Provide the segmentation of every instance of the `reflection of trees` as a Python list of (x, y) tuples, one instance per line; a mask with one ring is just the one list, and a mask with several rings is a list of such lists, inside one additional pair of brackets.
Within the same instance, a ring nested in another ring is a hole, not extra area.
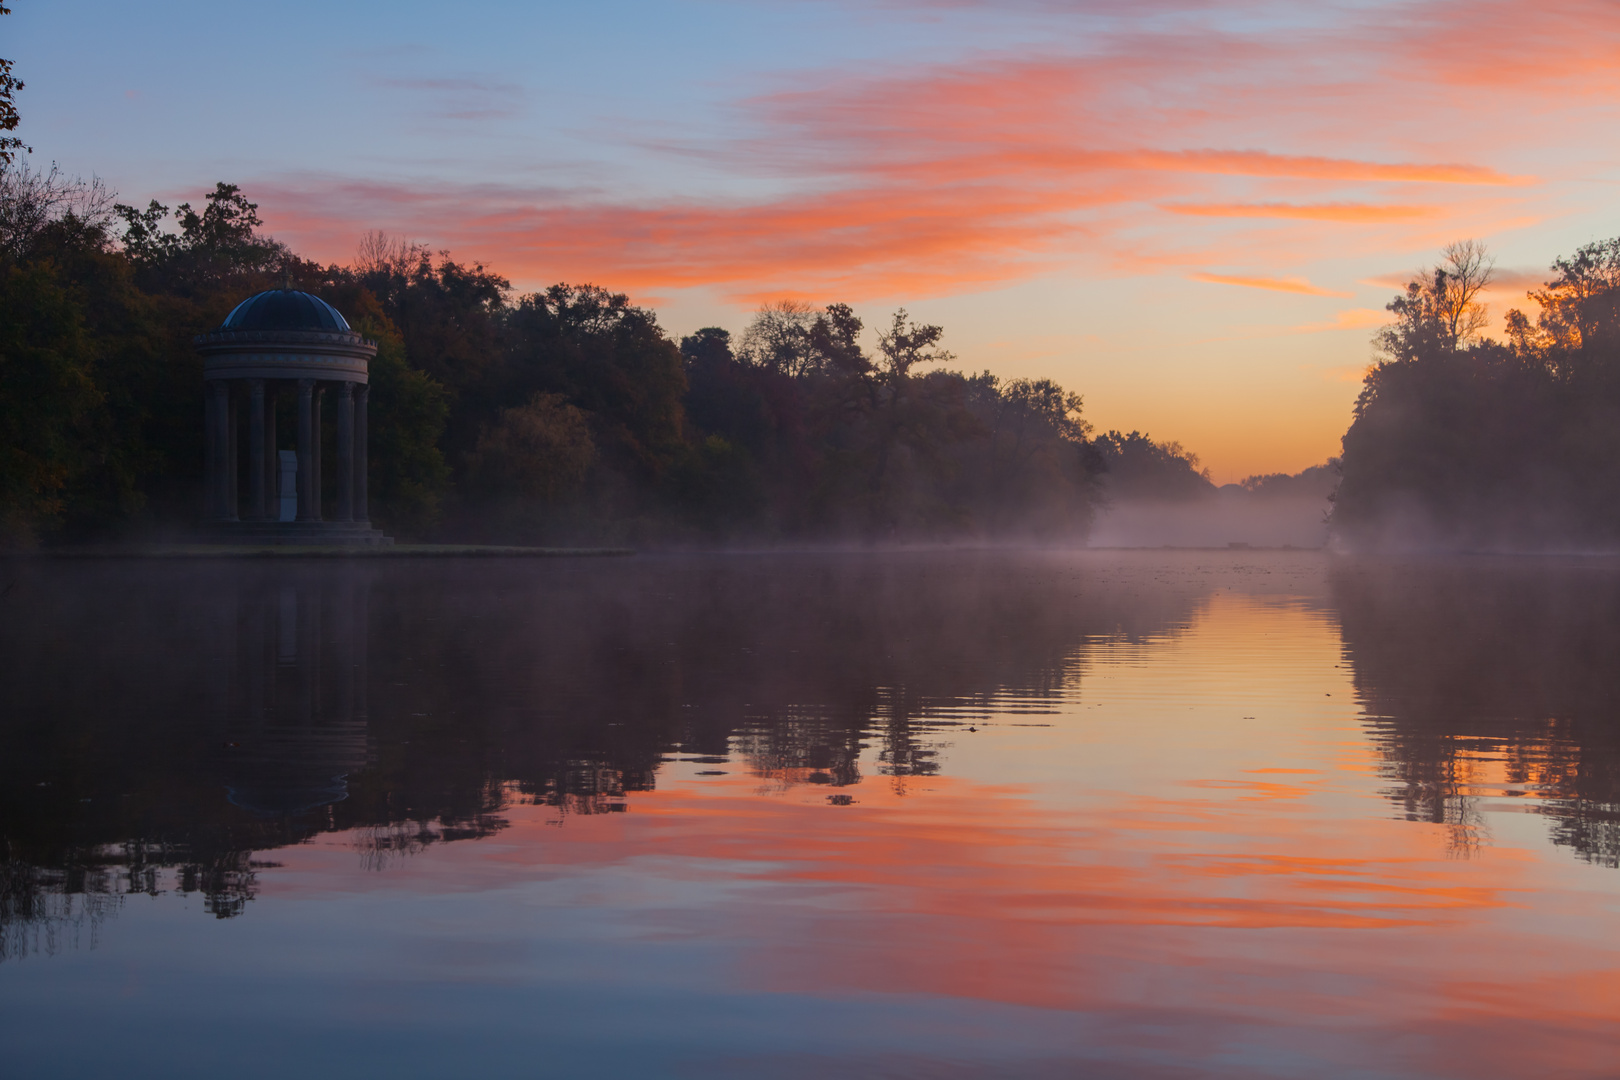
[(1349, 658), (1391, 789), (1388, 796), (1407, 818), (1448, 825), (1462, 851), (1477, 843), (1482, 825), (1482, 797), (1519, 801), (1553, 819), (1553, 841), (1571, 847), (1585, 860), (1620, 868), (1620, 729), (1614, 721), (1620, 700), (1620, 619), (1620, 577), (1607, 562), (1479, 560), (1345, 563), (1332, 580)]
[[(283, 581), (259, 572), (191, 574), (97, 567), (59, 576), (73, 584), (53, 588), (51, 570), (26, 581), (36, 623), (0, 627), (5, 678), (17, 709), (0, 731), (5, 842), (3, 914), (8, 928), (97, 921), (116, 909), (123, 896), (172, 890), (202, 895), (205, 910), (222, 919), (242, 913), (258, 889), (256, 852), (296, 843), (331, 825), (330, 805), (346, 798), (346, 777), (370, 760), (365, 699), (366, 613), (363, 581)], [(7, 941), (21, 949), (27, 934)]]
[(1153, 634), (1181, 624), (1210, 586), (1198, 577), (1151, 587), (1056, 556), (964, 553), (892, 556), (793, 556), (575, 561), (431, 561), (40, 564), (26, 567), (7, 603), (36, 615), (34, 621), (0, 620), (0, 674), (12, 706), (0, 721), (0, 918), (9, 928), (77, 925), (131, 892), (196, 891), (219, 918), (243, 912), (266, 864), (253, 856), (332, 830), (349, 831), (364, 865), (382, 868), (431, 844), (491, 835), (517, 801), (553, 806), (561, 815), (620, 811), (673, 758), (728, 772), (740, 765), (767, 782), (847, 791), (873, 771), (896, 784), (940, 771), (959, 732), (1002, 711), (1043, 711), (1067, 688), (1087, 641)]

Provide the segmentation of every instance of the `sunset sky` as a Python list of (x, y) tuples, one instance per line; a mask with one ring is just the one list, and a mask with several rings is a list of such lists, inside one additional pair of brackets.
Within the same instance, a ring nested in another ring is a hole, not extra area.
[(761, 299), (847, 300), (873, 325), (898, 304), (944, 327), (960, 367), (1011, 376), (1049, 376), (1084, 394), (1091, 422), (1183, 441), (1223, 480), (1311, 465), (1336, 452), (1383, 307), (1401, 280), (1451, 239), (1479, 237), (1497, 254), (1501, 286), (1490, 299), (1498, 320), (1559, 254), (1618, 232), (1620, 16), (1611, 1), (1277, 4), (1215, 0), (780, 2), (415, 3), (17, 2), (0, 27), (0, 50), (28, 85), (17, 98), (34, 163), (104, 177), (127, 202), (197, 200), (218, 179), (241, 184), (276, 236), (308, 256), (345, 263), (372, 227), (494, 266), (523, 290), (566, 279), (630, 292), (677, 335), (714, 323), (740, 332)]

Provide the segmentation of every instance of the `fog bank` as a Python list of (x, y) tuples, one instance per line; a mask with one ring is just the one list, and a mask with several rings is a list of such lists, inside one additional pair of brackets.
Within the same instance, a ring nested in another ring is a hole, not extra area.
[(1322, 495), (1266, 496), (1232, 484), (1200, 498), (1175, 500), (1115, 499), (1097, 518), (1090, 536), (1091, 547), (1223, 547), (1233, 544), (1266, 547), (1318, 548), (1326, 545), (1328, 534), (1326, 515), (1331, 505)]

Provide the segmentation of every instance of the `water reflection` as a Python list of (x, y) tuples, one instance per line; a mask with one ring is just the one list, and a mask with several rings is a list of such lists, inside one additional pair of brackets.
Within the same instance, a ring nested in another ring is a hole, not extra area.
[(805, 558), (559, 563), (17, 565), (0, 634), (0, 671), (12, 706), (0, 731), (6, 851), (3, 908), (8, 954), (25, 946), (19, 926), (76, 925), (107, 910), (102, 897), (173, 890), (201, 893), (212, 915), (235, 916), (255, 894), (264, 853), (329, 830), (360, 830), (374, 865), (437, 841), (482, 837), (502, 829), (505, 806), (534, 802), (576, 815), (624, 810), (628, 793), (651, 790), (665, 761), (702, 764), (706, 775), (745, 774), (774, 786), (823, 785), (833, 806), (853, 804), (866, 767), (895, 791), (937, 772), (951, 733), (1003, 714), (1040, 713), (1078, 689), (1075, 671), (1088, 642), (1145, 638), (1184, 624), (1212, 584), (1195, 574), (1155, 582), (1044, 557)]
[(1283, 553), (1018, 554), (1002, 552), (512, 562), (13, 565), (0, 628), (0, 821), (5, 870), (0, 1022), (14, 1071), (95, 1071), (111, 1058), (50, 1024), (71, 1014), (118, 1046), (148, 1048), (178, 1025), (196, 1033), (188, 1062), (227, 1061), (243, 1076), (305, 1075), (342, 1058), (366, 1074), (459, 1075), (469, 1063), (546, 1072), (572, 1076), (1425, 1076), (1605, 1075), (1620, 1048), (1614, 1003), (1615, 807), (1616, 568), (1603, 563), (1370, 564)]
[(1392, 801), (1407, 819), (1447, 825), (1455, 854), (1466, 855), (1489, 836), (1489, 813), (1531, 812), (1552, 818), (1552, 839), (1593, 863), (1620, 868), (1620, 604), (1620, 575), (1609, 560), (1540, 560), (1477, 559), (1460, 561), (1344, 562), (1331, 579), (1346, 648)]
[[(266, 853), (326, 831), (357, 830), (373, 866), (437, 842), (495, 834), (508, 807), (533, 802), (569, 815), (623, 811), (630, 793), (653, 790), (663, 763), (701, 764), (700, 776), (744, 775), (773, 786), (821, 785), (831, 805), (853, 805), (873, 778), (897, 792), (941, 769), (941, 753), (965, 727), (1039, 717), (1078, 695), (1088, 649), (1177, 633), (1219, 589), (1310, 591), (1314, 566), (1109, 565), (1051, 556), (936, 555), (897, 557), (755, 557), (562, 564), (149, 564), (17, 565), (0, 634), (0, 669), (11, 705), (0, 732), (6, 852), (0, 914), (8, 954), (24, 946), (18, 927), (78, 926), (123, 893), (198, 892), (218, 918), (240, 914), (255, 893)], [(1620, 867), (1620, 673), (1620, 577), (1605, 563), (1376, 563), (1339, 560), (1331, 573), (1331, 603), (1392, 801), (1408, 819), (1446, 824), (1456, 854), (1481, 843), (1486, 813), (1523, 808), (1553, 817), (1553, 839), (1591, 861)]]

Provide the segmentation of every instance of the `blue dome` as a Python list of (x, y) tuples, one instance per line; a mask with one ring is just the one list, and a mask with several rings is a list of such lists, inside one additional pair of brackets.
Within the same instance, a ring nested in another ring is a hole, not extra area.
[(343, 332), (351, 330), (346, 321), (336, 309), (317, 297), (307, 293), (290, 289), (277, 289), (262, 292), (248, 298), (235, 307), (220, 326), (218, 330), (297, 330)]

